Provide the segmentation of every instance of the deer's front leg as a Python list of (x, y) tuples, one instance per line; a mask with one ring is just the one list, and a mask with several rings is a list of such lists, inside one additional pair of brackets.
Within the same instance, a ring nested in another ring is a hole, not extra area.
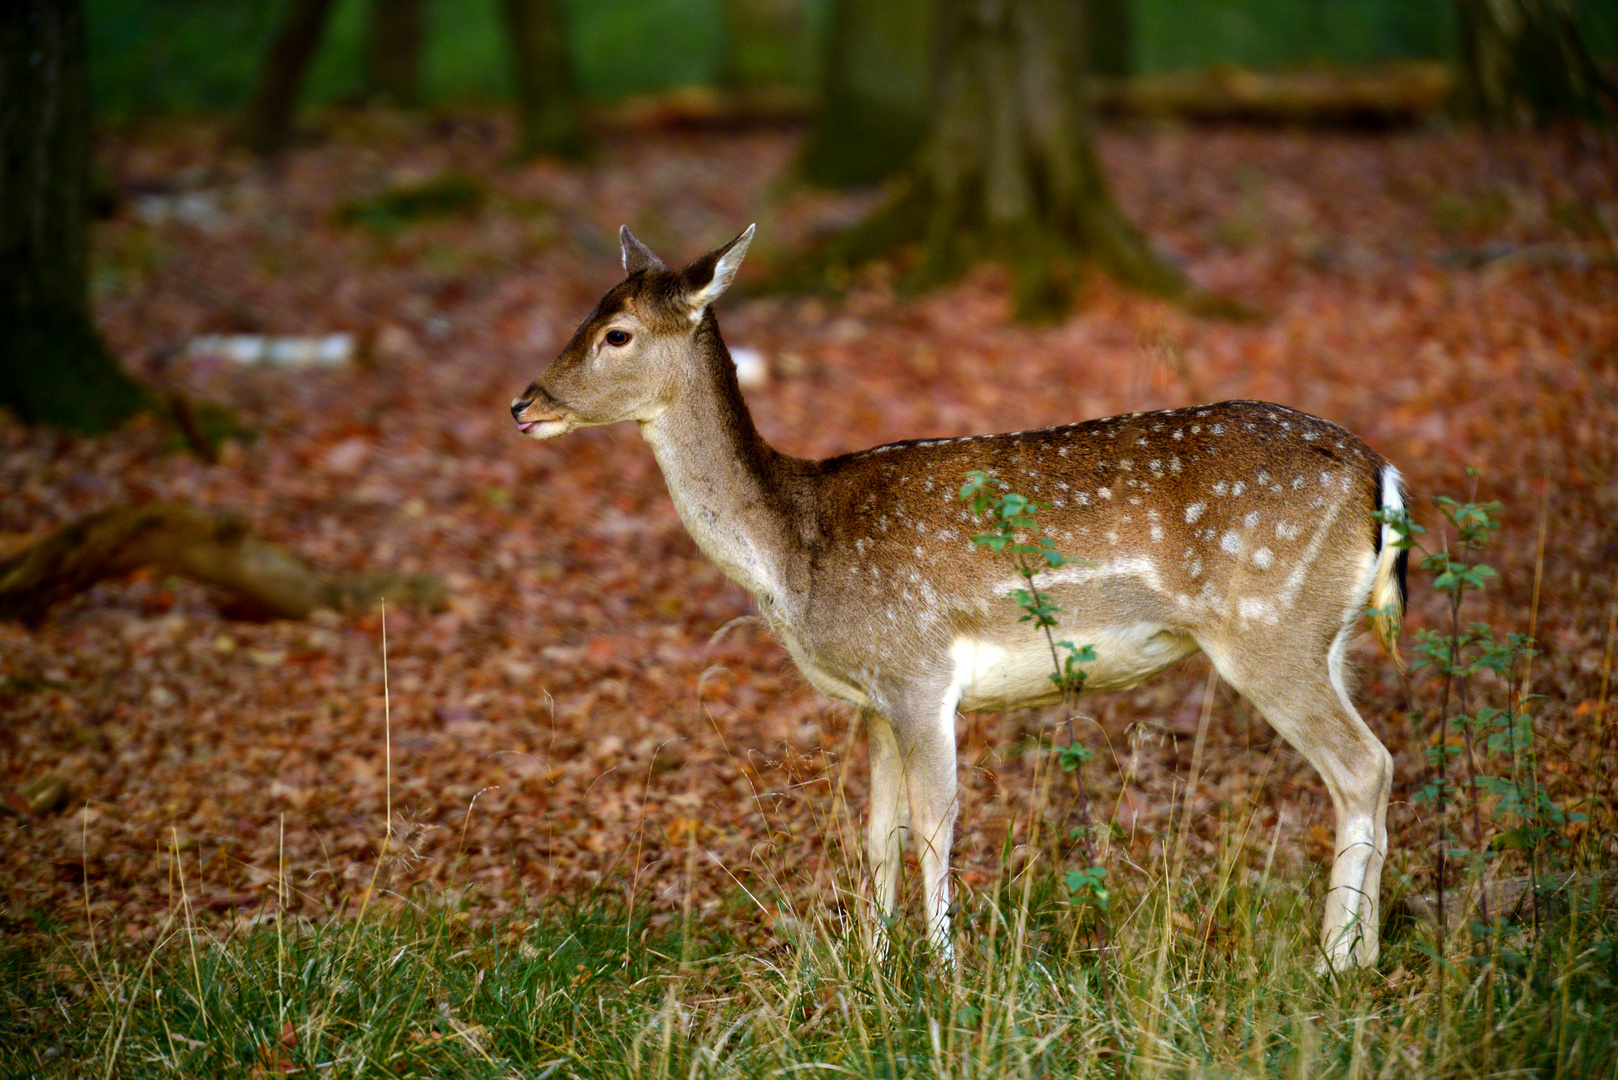
[(885, 954), (887, 946), (886, 920), (892, 917), (897, 901), (898, 879), (902, 855), (902, 831), (907, 828), (910, 814), (902, 759), (894, 731), (887, 718), (869, 709), (862, 709), (860, 714), (867, 730), (871, 771), (871, 793), (867, 833), (867, 855), (876, 939), (874, 943), (877, 954)]
[(957, 806), (957, 760), (954, 710), (960, 695), (954, 690), (933, 701), (934, 708), (920, 708), (892, 718), (910, 805), (910, 834), (920, 865), (928, 930), (938, 955), (948, 965), (953, 965), (954, 953), (950, 921), (949, 859)]

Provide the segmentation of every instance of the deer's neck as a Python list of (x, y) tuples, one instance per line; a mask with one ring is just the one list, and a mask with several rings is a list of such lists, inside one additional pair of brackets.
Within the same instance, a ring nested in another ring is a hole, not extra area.
[(699, 332), (699, 339), (711, 331), (711, 341), (703, 343), (712, 360), (679, 398), (654, 419), (642, 422), (641, 431), (656, 457), (682, 523), (707, 557), (756, 597), (767, 612), (788, 599), (796, 531), (789, 517), (791, 459), (772, 448), (757, 431), (736, 381), (734, 366), (711, 320)]

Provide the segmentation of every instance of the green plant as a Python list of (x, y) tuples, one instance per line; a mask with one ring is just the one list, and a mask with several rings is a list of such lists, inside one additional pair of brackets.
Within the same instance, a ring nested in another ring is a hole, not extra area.
[[(1024, 612), (1019, 621), (1033, 623), (1043, 634), (1050, 649), (1053, 671), (1049, 677), (1057, 687), (1065, 706), (1073, 706), (1081, 695), (1086, 677), (1085, 665), (1096, 661), (1094, 645), (1076, 646), (1072, 641), (1056, 641), (1060, 609), (1035, 583), (1038, 572), (1084, 562), (1062, 554), (1051, 539), (1039, 532), (1035, 516), (1045, 505), (1009, 490), (1008, 485), (978, 469), (969, 473), (958, 497), (976, 514), (986, 516), (991, 529), (972, 537), (973, 544), (1009, 558), (1026, 584), (1007, 594)], [(1080, 827), (1072, 832), (1089, 865), (1066, 873), (1066, 883), (1071, 897), (1093, 908), (1099, 915), (1107, 910), (1111, 895), (1106, 887), (1107, 868), (1096, 858), (1089, 812), (1089, 800), (1082, 779), (1082, 767), (1093, 754), (1073, 737), (1071, 717), (1066, 721), (1069, 741), (1055, 752), (1062, 771), (1073, 774), (1079, 795)], [(997, 486), (1002, 489), (997, 495), (989, 489)]]
[[(1538, 953), (1543, 964), (1544, 924), (1540, 901), (1547, 853), (1569, 847), (1567, 828), (1585, 817), (1556, 803), (1542, 782), (1531, 707), (1540, 698), (1527, 692), (1526, 669), (1536, 652), (1531, 634), (1499, 633), (1489, 622), (1463, 622), (1461, 612), (1469, 594), (1482, 591), (1497, 574), (1479, 555), (1500, 527), (1501, 502), (1460, 502), (1445, 495), (1432, 500), (1445, 524), (1442, 544), (1429, 552), (1415, 539), (1425, 531), (1402, 513), (1377, 515), (1393, 531), (1398, 545), (1421, 551), (1419, 565), (1445, 600), (1447, 626), (1416, 632), (1412, 671), (1430, 670), (1440, 683), (1434, 742), (1427, 753), (1432, 772), (1416, 796), (1434, 806), (1438, 827), (1435, 849), (1437, 944), (1434, 955), (1440, 1032), (1443, 1028), (1445, 944), (1448, 937), (1446, 894), (1457, 861), (1477, 888), (1478, 916), (1471, 924), (1477, 947), (1474, 960), (1486, 969), (1478, 991), (1487, 1024), (1497, 1006), (1496, 972), (1532, 982), (1536, 963), (1524, 959)], [(1503, 858), (1516, 853), (1524, 862), (1528, 876), (1529, 949), (1504, 948), (1501, 940), (1523, 928), (1509, 924), (1504, 911), (1491, 912), (1484, 877)], [(1447, 823), (1452, 803), (1470, 818), (1471, 845), (1463, 845)], [(1504, 696), (1502, 704), (1484, 704), (1478, 697), (1488, 689)], [(1493, 821), (1492, 831), (1485, 831), (1485, 810)], [(1413, 710), (1412, 719), (1421, 722), (1424, 713)]]

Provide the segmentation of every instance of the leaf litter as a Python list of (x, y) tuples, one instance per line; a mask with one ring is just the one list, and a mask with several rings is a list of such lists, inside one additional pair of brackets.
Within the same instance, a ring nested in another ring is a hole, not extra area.
[[(749, 599), (704, 561), (679, 524), (650, 455), (631, 428), (593, 429), (540, 445), (518, 438), (506, 408), (617, 276), (616, 226), (626, 223), (669, 259), (684, 259), (763, 221), (744, 281), (869, 207), (872, 199), (784, 187), (798, 138), (790, 131), (649, 130), (611, 135), (593, 164), (507, 164), (502, 120), (470, 112), (415, 129), (334, 125), (273, 178), (212, 153), (217, 131), (205, 123), (138, 124), (102, 137), (102, 164), (125, 191), (191, 184), (210, 214), (155, 216), (126, 206), (94, 235), (94, 310), (114, 351), (156, 384), (228, 406), (259, 435), (205, 465), (147, 419), (95, 440), (0, 425), (0, 537), (9, 549), (81, 514), (123, 501), (169, 500), (234, 513), (327, 572), (431, 571), (450, 583), (445, 611), (388, 610), (385, 702), (382, 612), (324, 613), (307, 622), (244, 622), (220, 593), (145, 572), (99, 586), (59, 608), (37, 632), (0, 624), (0, 786), (11, 797), (52, 776), (71, 794), (37, 812), (8, 796), (0, 821), (7, 929), (57, 925), (108, 938), (150, 939), (182, 894), (199, 921), (227, 931), (285, 908), (316, 921), (359, 909), (393, 820), (375, 903), (429, 889), (483, 921), (593, 889), (625, 895), (656, 913), (749, 926), (767, 944), (787, 911), (836, 910), (854, 884), (867, 779), (851, 713), (815, 694), (753, 615)], [(1554, 797), (1612, 815), (1618, 705), (1602, 699), (1618, 585), (1618, 201), (1613, 150), (1553, 134), (1484, 136), (1439, 130), (1379, 135), (1163, 125), (1108, 129), (1101, 150), (1123, 207), (1201, 283), (1262, 312), (1252, 323), (1211, 322), (1091, 279), (1073, 315), (1050, 327), (1013, 324), (1004, 275), (988, 267), (933, 295), (897, 294), (891, 267), (860, 272), (842, 295), (727, 297), (719, 314), (729, 342), (757, 351), (772, 375), (748, 394), (763, 433), (787, 452), (819, 457), (902, 438), (953, 436), (1233, 397), (1270, 398), (1344, 423), (1401, 466), (1423, 521), (1427, 495), (1470, 492), (1506, 501), (1506, 525), (1488, 558), (1502, 578), (1471, 615), (1541, 637), (1532, 679)], [(1188, 853), (1207, 860), (1223, 840), (1246, 836), (1252, 863), (1320, 886), (1329, 811), (1321, 782), (1242, 702), (1215, 693)], [(1177, 818), (1209, 667), (1195, 659), (1135, 692), (1090, 700), (1078, 735), (1101, 754), (1088, 776), (1132, 861), (1149, 866)], [(1034, 818), (1070, 827), (1072, 793), (1042, 787), (1035, 748), (1056, 726), (1048, 716), (963, 716), (958, 876), (967, 889), (994, 882), (1008, 837), (1019, 861)], [(1432, 815), (1412, 803), (1427, 743), (1392, 664), (1361, 641), (1361, 709), (1395, 754), (1394, 865), (1422, 879)], [(309, 372), (246, 368), (183, 350), (197, 335), (335, 335), (358, 341), (354, 364)], [(1440, 599), (1415, 580), (1410, 626), (1439, 625)], [(399, 193), (456, 193), (419, 215)]]

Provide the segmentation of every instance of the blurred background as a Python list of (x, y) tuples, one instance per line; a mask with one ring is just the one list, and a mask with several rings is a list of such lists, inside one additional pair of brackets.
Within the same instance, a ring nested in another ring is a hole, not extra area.
[[(1126, 44), (1119, 49), (1116, 28), (1106, 44), (1106, 73), (1152, 74), (1218, 65), (1270, 68), (1321, 62), (1352, 65), (1393, 60), (1451, 60), (1457, 55), (1459, 6), (1449, 0), (1109, 0), (1090, 6), (1108, 9)], [(833, 0), (559, 0), (580, 87), (589, 98), (605, 101), (672, 88), (721, 85), (736, 75), (811, 92), (832, 16)], [(94, 103), (99, 115), (118, 118), (144, 112), (226, 112), (245, 106), (271, 40), (295, 0), (224, 4), (215, 0), (86, 0)], [(500, 0), (417, 0), (422, 25), (419, 98), (425, 104), (510, 101), (515, 92)], [(303, 98), (309, 105), (357, 100), (370, 93), (367, 60), (373, 8), (389, 8), (389, 0), (337, 0), (308, 73)], [(1608, 56), (1618, 52), (1618, 6), (1604, 0), (1576, 0), (1571, 6), (1593, 54)], [(930, 4), (915, 0), (916, 23), (925, 23)], [(784, 30), (779, 39), (768, 40), (771, 27)]]
[[(757, 905), (840, 904), (865, 784), (859, 724), (810, 688), (759, 621), (751, 599), (705, 560), (682, 528), (652, 456), (631, 424), (589, 429), (541, 444), (519, 438), (508, 408), (620, 274), (620, 223), (676, 266), (758, 222), (757, 239), (719, 313), (758, 430), (786, 453), (819, 458), (893, 440), (1007, 431), (1231, 397), (1278, 401), (1343, 423), (1401, 467), (1429, 524), (1435, 493), (1507, 504), (1488, 558), (1501, 574), (1468, 615), (1536, 636), (1537, 726), (1558, 741), (1544, 790), (1589, 814), (1601, 858), (1618, 860), (1618, 725), (1605, 723), (1618, 621), (1618, 147), (1610, 121), (1618, 7), (1612, 0), (263, 0), (19, 0), (0, 27), (0, 808), (6, 930), (37, 924), (159, 935), (183, 852), (195, 908), (222, 922), (285, 907), (319, 920), (352, 910), (378, 879), (397, 896), (430, 886), (482, 919), (594, 888), (767, 945), (782, 925)], [(1326, 792), (1309, 767), (1194, 660), (1135, 692), (1097, 698), (1078, 737), (1103, 751), (1093, 796), (1136, 865), (1158, 865), (1179, 820), (1208, 864), (1228, 839), (1252, 868), (1303, 879), (1332, 855)], [(961, 720), (963, 890), (998, 880), (1000, 853), (1075, 828), (1069, 799), (1046, 799), (1035, 782), (1051, 725), (1010, 713)], [(1419, 845), (1468, 824), (1418, 803), (1435, 734), (1417, 716), (1435, 695), (1365, 644), (1359, 701), (1397, 760), (1391, 871), (1424, 888), (1434, 873)], [(1441, 596), (1417, 584), (1411, 627), (1449, 625)], [(1022, 144), (988, 137), (985, 102), (1012, 113)], [(1024, 180), (1022, 206), (980, 196), (1008, 172)], [(965, 174), (980, 198), (952, 199), (946, 185)], [(1193, 802), (1183, 781), (1203, 754)]]

